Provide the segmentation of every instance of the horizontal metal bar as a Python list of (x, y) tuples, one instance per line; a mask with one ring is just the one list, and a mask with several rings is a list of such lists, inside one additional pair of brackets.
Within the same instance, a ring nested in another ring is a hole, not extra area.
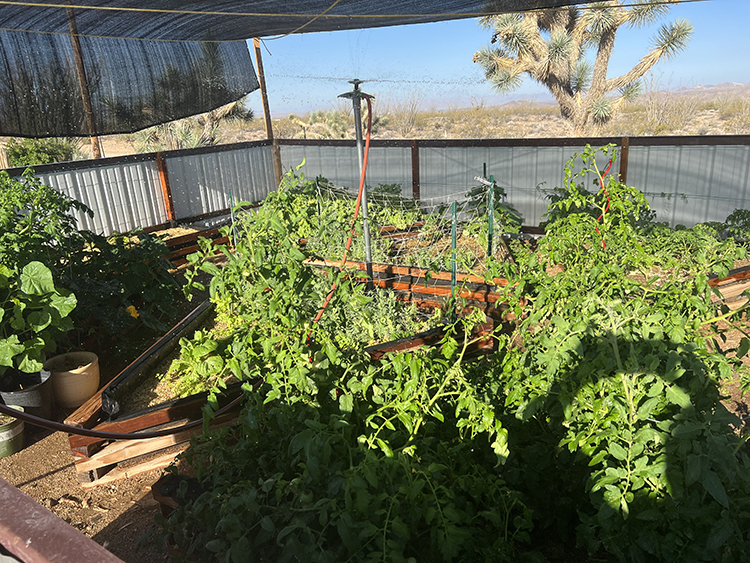
[(124, 563), (120, 559), (37, 503), (0, 477), (0, 543), (6, 550), (25, 563)]

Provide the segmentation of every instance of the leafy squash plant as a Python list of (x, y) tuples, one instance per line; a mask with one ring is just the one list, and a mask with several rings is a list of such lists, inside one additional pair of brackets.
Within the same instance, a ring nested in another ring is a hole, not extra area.
[(94, 335), (103, 329), (110, 335), (135, 322), (134, 316), (126, 310), (131, 305), (137, 308), (139, 321), (152, 328), (164, 329), (163, 319), (172, 317), (175, 311), (172, 304), (178, 288), (164, 257), (167, 253), (165, 243), (142, 232), (105, 237), (89, 231), (79, 231), (76, 214), (94, 215), (87, 206), (45, 185), (29, 169), (19, 178), (10, 177), (6, 172), (0, 172), (0, 264), (16, 271), (33, 261), (41, 262), (50, 270), (57, 283), (74, 291), (81, 304), (73, 313), (78, 329), (87, 326)]
[(76, 305), (76, 297), (70, 291), (56, 288), (50, 270), (40, 262), (30, 262), (19, 272), (0, 265), (0, 376), (10, 369), (28, 373), (37, 372), (42, 369), (46, 353), (55, 352), (57, 340), (73, 327), (72, 322), (69, 316)]

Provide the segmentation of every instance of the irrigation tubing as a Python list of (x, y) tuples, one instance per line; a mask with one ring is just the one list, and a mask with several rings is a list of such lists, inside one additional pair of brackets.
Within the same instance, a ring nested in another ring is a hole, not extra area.
[[(0, 414), (8, 415), (33, 425), (56, 431), (60, 431), (78, 435), (109, 440), (138, 440), (162, 437), (172, 435), (201, 426), (204, 420), (198, 420), (173, 428), (149, 432), (123, 433), (100, 431), (73, 426), (49, 420), (17, 410), (0, 403)], [(241, 395), (228, 404), (217, 411), (213, 416), (217, 417), (225, 413), (238, 404), (244, 398), (244, 394)]]
[[(359, 214), (364, 189), (370, 143), (372, 126), (372, 107), (370, 98), (367, 96), (363, 96), (367, 103), (368, 111), (368, 123), (362, 170), (358, 194), (355, 206), (355, 210), (351, 224), (349, 236), (346, 245), (341, 262), (340, 268), (343, 269), (347, 261), (347, 255), (352, 243), (355, 232), (355, 226), (357, 218)], [(337, 285), (334, 281), (327, 296), (312, 323), (317, 324), (322, 317), (336, 290)], [(310, 334), (306, 339), (310, 340)]]

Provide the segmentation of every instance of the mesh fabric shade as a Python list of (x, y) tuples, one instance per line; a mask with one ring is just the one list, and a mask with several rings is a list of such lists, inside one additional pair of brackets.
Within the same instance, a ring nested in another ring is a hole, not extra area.
[(97, 0), (57, 1), (27, 0), (15, 6), (12, 0), (6, 0), (0, 4), (0, 28), (69, 34), (66, 13), (67, 6), (74, 6), (78, 31), (81, 35), (177, 40), (235, 40), (301, 31), (308, 32), (327, 31), (430, 22), (503, 12), (522, 11), (590, 3), (596, 0), (341, 0), (201, 0), (187, 2), (183, 0)]
[(203, 113), (236, 100), (259, 87), (245, 39), (279, 34), (361, 28), (436, 21), (503, 12), (567, 6), (595, 0), (492, 0), (486, 3), (473, 0), (203, 0), (87, 0), (55, 2), (0, 0), (0, 135), (35, 137), (64, 136), (87, 136), (90, 132), (71, 37), (71, 20), (77, 28), (84, 71), (93, 115), (93, 132), (99, 135), (130, 132), (191, 115)]
[[(132, 132), (153, 125), (205, 112), (236, 100), (259, 87), (246, 43), (242, 41), (215, 43), (141, 41), (80, 37), (81, 50), (97, 134)], [(61, 35), (0, 31), (0, 133), (4, 135), (37, 137), (58, 136), (84, 136), (89, 134), (70, 35)]]

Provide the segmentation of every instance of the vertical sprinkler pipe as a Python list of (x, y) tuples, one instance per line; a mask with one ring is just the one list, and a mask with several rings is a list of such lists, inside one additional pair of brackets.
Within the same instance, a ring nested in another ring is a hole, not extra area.
[[(357, 152), (360, 174), (363, 175), (363, 141), (361, 117), (361, 101), (363, 97), (371, 99), (374, 97), (365, 93), (360, 90), (359, 85), (363, 82), (357, 79), (348, 81), (353, 85), (353, 90), (338, 96), (344, 98), (351, 98), (353, 105), (355, 132), (357, 145)], [(368, 207), (367, 190), (365, 185), (362, 189), (362, 201), (361, 199), (365, 251), (365, 258), (367, 273), (370, 279), (368, 282), (368, 288), (372, 289), (373, 270), (372, 265), (371, 243), (370, 236), (368, 216)]]
[[(456, 295), (457, 275), (457, 203), (455, 200), (452, 204), (451, 238), (452, 251), (451, 266), (451, 295), (454, 299)], [(455, 321), (455, 302), (454, 304), (453, 318)]]
[(493, 245), (494, 223), (494, 207), (495, 185), (494, 176), (490, 175), (489, 179), (490, 183), (488, 197), (488, 245), (487, 256), (488, 258), (493, 255)]

